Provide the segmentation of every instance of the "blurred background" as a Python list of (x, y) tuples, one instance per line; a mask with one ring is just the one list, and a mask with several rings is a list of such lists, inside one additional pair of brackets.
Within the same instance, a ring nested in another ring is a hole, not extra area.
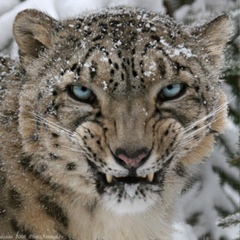
[(179, 211), (175, 219), (176, 234), (173, 240), (240, 240), (240, 181), (239, 134), (240, 112), (240, 39), (239, 31), (240, 27), (240, 0), (213, 0), (209, 1), (205, 0), (90, 0), (86, 1), (82, 0), (27, 0), (23, 1), (17, 0), (0, 0), (0, 55), (9, 55), (13, 58), (17, 58), (17, 46), (13, 38), (12, 31), (12, 24), (17, 13), (26, 8), (33, 8), (41, 10), (47, 13), (57, 19), (63, 19), (83, 14), (84, 12), (117, 5), (125, 5), (135, 7), (142, 7), (163, 14), (167, 14), (179, 21), (192, 27), (201, 25), (208, 20), (222, 13), (226, 13), (231, 16), (233, 23), (233, 35), (227, 46), (225, 54), (225, 63), (221, 77), (224, 89), (228, 97), (229, 103), (229, 116), (228, 125), (224, 134), (218, 137), (215, 148), (211, 157), (203, 164), (199, 168), (196, 175), (189, 182), (182, 191), (182, 197), (179, 202)]

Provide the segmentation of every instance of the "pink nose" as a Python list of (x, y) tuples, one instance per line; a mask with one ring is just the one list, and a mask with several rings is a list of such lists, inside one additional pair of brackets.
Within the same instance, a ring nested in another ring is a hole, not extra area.
[(117, 158), (123, 162), (118, 162), (121, 164), (125, 163), (125, 165), (129, 168), (135, 168), (139, 167), (143, 163), (146, 158), (148, 154), (145, 152), (149, 152), (144, 149), (136, 152), (130, 156), (123, 150), (121, 151), (119, 150), (115, 151), (119, 153), (118, 154), (116, 154)]
[(125, 162), (127, 166), (137, 168), (140, 164), (143, 159), (147, 156), (145, 153), (143, 153), (141, 154), (135, 158), (130, 158), (126, 156), (123, 154), (118, 155), (118, 158)]

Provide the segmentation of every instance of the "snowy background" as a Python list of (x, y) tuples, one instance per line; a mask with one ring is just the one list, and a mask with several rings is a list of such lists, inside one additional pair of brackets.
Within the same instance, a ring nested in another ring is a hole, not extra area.
[(182, 198), (179, 203), (179, 213), (176, 219), (176, 233), (174, 240), (240, 240), (240, 214), (239, 210), (240, 200), (239, 196), (240, 180), (240, 163), (238, 146), (239, 136), (238, 128), (239, 122), (239, 96), (240, 74), (239, 49), (240, 41), (239, 32), (240, 10), (240, 4), (239, 0), (137, 0), (28, 0), (24, 1), (16, 0), (0, 0), (0, 55), (9, 55), (13, 58), (17, 58), (17, 45), (13, 39), (12, 30), (13, 21), (17, 13), (24, 9), (31, 8), (42, 10), (57, 19), (64, 19), (76, 16), (88, 11), (118, 5), (125, 5), (135, 7), (143, 7), (162, 14), (167, 14), (180, 21), (190, 25), (195, 25), (203, 22), (207, 19), (226, 11), (233, 19), (235, 34), (228, 47), (226, 57), (226, 64), (224, 69), (224, 73), (227, 79), (224, 87), (230, 101), (229, 123), (224, 135), (219, 138), (212, 156), (206, 163), (199, 167), (198, 176), (191, 180), (191, 184), (183, 190)]

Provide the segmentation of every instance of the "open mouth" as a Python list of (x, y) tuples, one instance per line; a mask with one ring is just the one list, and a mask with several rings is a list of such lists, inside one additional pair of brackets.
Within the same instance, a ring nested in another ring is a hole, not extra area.
[(99, 172), (97, 172), (96, 176), (97, 180), (107, 187), (123, 184), (159, 184), (163, 179), (164, 173), (161, 169), (160, 171), (143, 176), (130, 175), (122, 177), (110, 175), (111, 174), (106, 174)]
[(142, 176), (137, 176), (136, 172), (134, 171), (129, 171), (129, 174), (126, 176), (120, 177), (122, 176), (116, 176), (109, 174), (104, 173), (99, 171), (97, 166), (92, 161), (88, 160), (88, 164), (89, 164), (92, 170), (95, 177), (97, 190), (101, 193), (105, 192), (104, 188), (109, 187), (115, 187), (126, 184), (138, 184), (155, 185), (159, 185), (163, 184), (164, 179), (166, 171), (166, 168), (163, 168), (156, 172)]
[(154, 174), (149, 174), (145, 176), (139, 177), (134, 176), (118, 177), (111, 175), (107, 174), (105, 175), (104, 173), (106, 180), (106, 181), (108, 184), (121, 183), (126, 183), (130, 184), (139, 183), (153, 183), (154, 178)]

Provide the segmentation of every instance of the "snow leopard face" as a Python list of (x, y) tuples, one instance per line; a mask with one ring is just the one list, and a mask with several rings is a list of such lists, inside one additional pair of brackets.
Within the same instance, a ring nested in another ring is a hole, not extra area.
[(24, 11), (17, 16), (14, 27), (14, 34), (19, 46), (21, 62), (26, 78), (20, 97), (20, 132), (23, 140), (24, 158), (20, 161), (24, 168), (50, 184), (82, 196), (107, 210), (120, 214), (144, 212), (158, 203), (171, 204), (172, 196), (178, 192), (183, 180), (187, 178), (189, 169), (193, 164), (201, 162), (204, 157), (208, 155), (212, 148), (214, 135), (220, 132), (224, 125), (226, 110), (225, 96), (220, 88), (218, 76), (220, 68), (220, 56), (228, 37), (228, 19), (224, 14), (200, 29), (189, 29), (176, 23), (171, 19), (141, 10), (118, 8), (90, 15), (77, 19), (58, 22), (43, 13), (31, 10)]

